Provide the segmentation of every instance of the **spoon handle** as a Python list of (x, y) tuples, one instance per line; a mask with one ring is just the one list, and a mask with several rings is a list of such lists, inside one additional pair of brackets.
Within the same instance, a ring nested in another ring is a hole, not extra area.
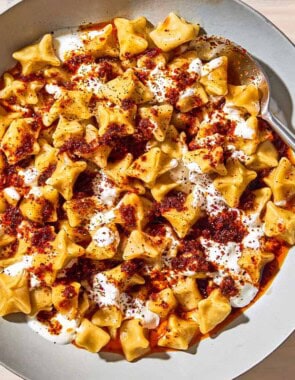
[(286, 144), (290, 146), (293, 151), (295, 151), (295, 132), (290, 129), (285, 125), (275, 116), (272, 113), (268, 112), (268, 113), (262, 116), (264, 120), (266, 120), (270, 125), (278, 134), (285, 142)]

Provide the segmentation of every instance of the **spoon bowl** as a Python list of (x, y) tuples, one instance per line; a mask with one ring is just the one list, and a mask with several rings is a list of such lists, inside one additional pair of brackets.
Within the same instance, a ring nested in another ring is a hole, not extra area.
[(228, 82), (233, 85), (246, 85), (253, 84), (258, 87), (260, 94), (260, 112), (258, 116), (267, 121), (279, 136), (295, 151), (295, 137), (294, 132), (280, 121), (277, 117), (272, 114), (269, 108), (271, 93), (270, 83), (264, 71), (261, 66), (245, 49), (231, 41), (222, 37), (216, 36), (208, 36), (204, 35), (199, 37), (192, 43), (192, 47), (198, 54), (199, 58), (206, 61), (222, 56), (226, 56), (228, 59)]

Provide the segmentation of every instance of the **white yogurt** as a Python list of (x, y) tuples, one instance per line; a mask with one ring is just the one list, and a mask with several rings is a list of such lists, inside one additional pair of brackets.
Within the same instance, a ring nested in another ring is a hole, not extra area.
[(114, 243), (116, 237), (115, 236), (114, 232), (107, 227), (105, 226), (98, 229), (93, 236), (93, 239), (98, 247), (106, 247)]
[(8, 266), (9, 267), (4, 268), (3, 273), (4, 273), (10, 276), (15, 276), (19, 275), (22, 271), (31, 267), (32, 265), (33, 257), (35, 256), (31, 255), (24, 255), (22, 258), (22, 260), (13, 264)]
[(28, 186), (36, 186), (38, 181), (38, 178), (40, 174), (38, 170), (34, 167), (30, 167), (28, 168), (23, 170), (19, 170), (18, 174), (22, 177), (25, 185)]
[(84, 45), (80, 37), (80, 33), (77, 30), (77, 28), (63, 28), (65, 29), (60, 29), (54, 32), (53, 37), (53, 41), (54, 49), (57, 55), (61, 61), (65, 61), (71, 52), (76, 51), (82, 50), (83, 52)]
[(17, 190), (13, 187), (8, 187), (4, 189), (3, 192), (7, 197), (17, 202), (19, 201), (21, 197)]
[(71, 343), (75, 337), (79, 322), (74, 319), (70, 320), (58, 312), (51, 320), (53, 323), (56, 322), (61, 325), (61, 329), (59, 334), (54, 334), (49, 332), (49, 328), (46, 324), (42, 323), (38, 320), (36, 316), (30, 317), (29, 315), (27, 318), (27, 323), (30, 328), (44, 338), (54, 343), (60, 344), (62, 345)]
[(115, 214), (113, 210), (109, 210), (109, 211), (102, 212), (98, 212), (91, 217), (89, 224), (89, 230), (92, 231), (96, 230), (99, 227), (105, 224), (107, 224), (114, 220), (115, 216)]

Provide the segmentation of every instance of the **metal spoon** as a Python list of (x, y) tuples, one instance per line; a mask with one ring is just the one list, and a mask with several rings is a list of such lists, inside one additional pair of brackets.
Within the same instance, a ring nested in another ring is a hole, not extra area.
[(269, 108), (270, 96), (270, 83), (265, 73), (260, 65), (245, 49), (229, 40), (218, 36), (206, 36), (204, 35), (199, 37), (191, 43), (191, 48), (197, 51), (200, 59), (205, 60), (210, 60), (223, 55), (228, 57), (228, 80), (230, 84), (237, 85), (241, 85), (254, 84), (258, 86), (261, 95), (260, 106), (260, 113), (258, 116), (267, 121), (279, 136), (295, 151), (295, 136), (293, 132), (270, 112)]

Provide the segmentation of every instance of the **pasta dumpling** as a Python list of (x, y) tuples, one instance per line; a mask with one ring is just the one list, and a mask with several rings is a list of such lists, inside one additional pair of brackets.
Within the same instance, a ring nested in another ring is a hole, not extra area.
[(141, 53), (148, 47), (147, 35), (146, 30), (146, 17), (140, 17), (134, 20), (129, 20), (122, 18), (115, 18), (114, 23), (117, 29), (118, 37), (120, 48), (120, 58), (126, 58)]
[(28, 284), (28, 278), (25, 272), (22, 271), (19, 275), (13, 276), (12, 277), (4, 273), (0, 273), (0, 317), (11, 313), (22, 312), (28, 315), (31, 311), (31, 307)]
[(248, 247), (247, 249), (243, 249), (242, 255), (239, 260), (238, 262), (241, 267), (242, 268), (246, 270), (247, 272), (251, 277), (254, 283), (258, 283), (260, 279), (261, 273), (262, 270), (267, 263), (271, 262), (274, 258), (274, 254), (266, 252), (262, 252), (261, 250), (249, 249)]
[(217, 190), (221, 192), (227, 203), (231, 207), (236, 207), (239, 203), (240, 197), (250, 182), (255, 179), (257, 175), (255, 171), (251, 171), (247, 169), (237, 160), (228, 160), (226, 165), (227, 175), (225, 176), (219, 176), (214, 180), (214, 184)]
[(107, 56), (112, 57), (117, 57), (119, 54), (119, 50), (115, 38), (114, 28), (112, 24), (108, 24), (95, 33), (94, 37), (89, 37), (89, 33), (83, 41), (87, 51), (95, 57), (103, 57)]
[(18, 51), (13, 54), (13, 58), (17, 60), (21, 63), (22, 67), (22, 71), (24, 75), (28, 75), (32, 73), (40, 70), (48, 66), (60, 66), (60, 61), (56, 56), (54, 52), (51, 34), (46, 34), (39, 43), (24, 48)]
[(291, 163), (287, 158), (283, 157), (276, 168), (272, 170), (268, 177), (264, 178), (264, 182), (270, 187), (273, 193), (274, 199), (274, 203), (280, 205), (283, 201), (283, 205), (295, 195), (295, 166), (291, 164)]
[(123, 351), (125, 356), (128, 361), (132, 361), (142, 356), (147, 353), (150, 349), (150, 344), (147, 338), (147, 330), (142, 327), (140, 323), (140, 320), (136, 319), (132, 319), (123, 322), (120, 329), (120, 339), (122, 346)]
[(192, 321), (184, 320), (178, 317), (174, 314), (169, 316), (168, 322), (167, 329), (163, 336), (159, 339), (158, 344), (159, 346), (182, 350), (186, 350), (195, 335), (198, 331), (198, 324)]
[(30, 156), (38, 153), (40, 149), (37, 139), (40, 131), (40, 126), (35, 123), (33, 119), (29, 118), (22, 118), (17, 120), (13, 120), (2, 139), (1, 143), (1, 147), (5, 154), (9, 163), (10, 164), (14, 164)]
[(230, 314), (231, 310), (231, 306), (228, 299), (222, 295), (219, 289), (214, 289), (210, 294), (208, 298), (200, 301), (198, 305), (198, 320), (201, 333), (204, 334), (208, 333), (224, 320)]
[(53, 186), (56, 190), (60, 192), (63, 197), (67, 200), (71, 200), (73, 193), (73, 187), (78, 175), (86, 169), (87, 165), (84, 161), (73, 161), (68, 157), (66, 153), (59, 156), (57, 165), (56, 169), (50, 178), (45, 182), (49, 185)]
[(93, 353), (99, 352), (110, 340), (110, 336), (100, 327), (96, 326), (87, 319), (83, 318), (78, 331), (76, 337), (75, 341), (78, 346), (83, 348)]
[(158, 25), (157, 28), (150, 33), (150, 37), (156, 45), (158, 47), (165, 52), (167, 52), (174, 49), (180, 45), (193, 39), (198, 33), (198, 28), (196, 28), (191, 24), (189, 24), (175, 14), (171, 12), (165, 19), (165, 20)]
[(212, 60), (208, 63), (202, 67), (202, 76), (200, 81), (205, 87), (207, 93), (213, 95), (226, 95), (228, 91), (227, 85), (228, 81), (227, 82), (228, 59), (225, 55)]
[(243, 85), (239, 86), (230, 85), (228, 86), (229, 92), (227, 97), (227, 101), (232, 104), (236, 106), (241, 107), (246, 110), (249, 114), (253, 116), (257, 116), (259, 112), (260, 108), (260, 100), (259, 96), (258, 87), (252, 84), (247, 85)]
[(269, 201), (267, 204), (265, 216), (264, 218), (265, 222), (265, 228), (264, 228), (266, 236), (278, 238), (283, 240), (290, 244), (295, 244), (295, 217), (293, 212), (276, 206), (273, 202)]

